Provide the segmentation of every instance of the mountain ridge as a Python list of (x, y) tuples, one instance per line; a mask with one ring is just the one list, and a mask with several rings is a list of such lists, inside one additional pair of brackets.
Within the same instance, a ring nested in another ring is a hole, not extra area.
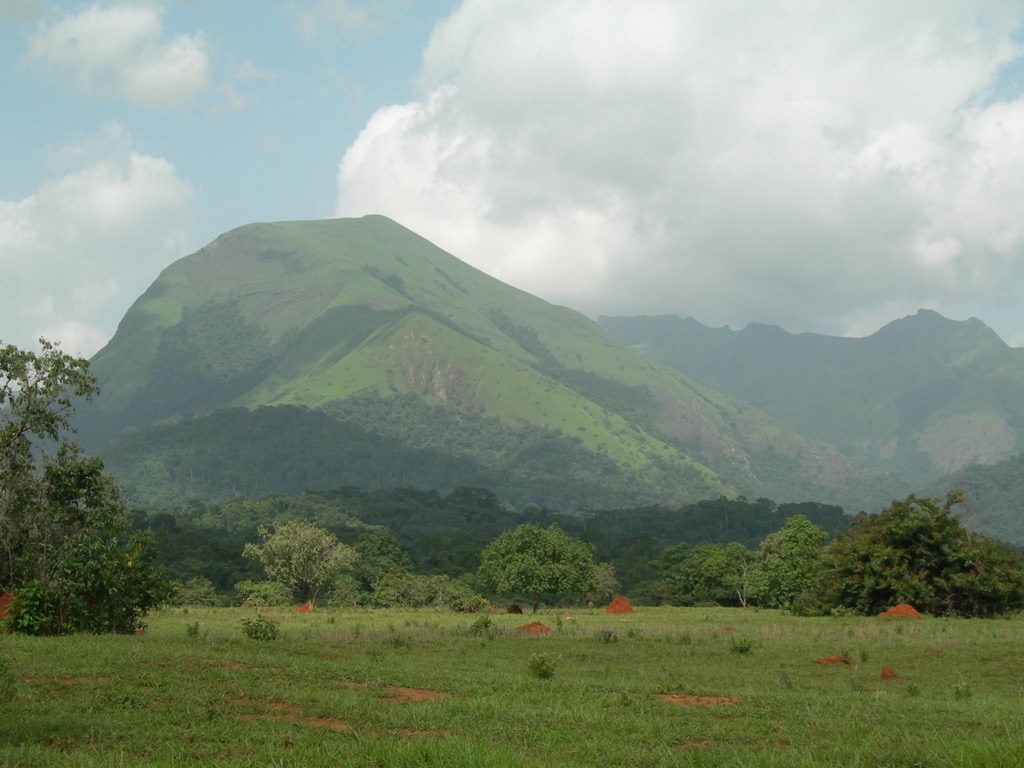
[[(84, 440), (101, 449), (116, 476), (126, 479), (139, 501), (208, 492), (200, 483), (183, 484), (176, 469), (189, 463), (188, 447), (167, 430), (185, 429), (202, 441), (202, 423), (226, 408), (297, 407), (319, 418), (339, 419), (412, 450), (431, 450), (451, 460), (451, 485), (456, 485), (464, 462), (487, 456), (486, 472), (513, 503), (621, 506), (742, 494), (792, 501), (811, 499), (868, 509), (899, 483), (869, 472), (825, 444), (800, 437), (769, 416), (641, 356), (574, 310), (554, 306), (486, 275), (385, 217), (255, 224), (235, 229), (165, 269), (127, 312), (110, 343), (92, 359), (103, 395), (79, 420)], [(319, 487), (347, 485), (344, 462), (358, 462), (340, 446), (334, 474), (318, 479)], [(268, 429), (261, 434), (269, 452), (302, 443)], [(439, 472), (417, 475), (419, 459), (403, 459), (397, 473), (415, 483)]]

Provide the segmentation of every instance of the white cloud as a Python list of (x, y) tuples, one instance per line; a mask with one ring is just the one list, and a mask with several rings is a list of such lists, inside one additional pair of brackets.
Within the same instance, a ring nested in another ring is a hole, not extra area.
[(380, 34), (397, 22), (410, 8), (411, 0), (313, 0), (313, 2), (293, 3), (287, 12), (300, 37), (309, 45), (325, 40), (336, 40), (339, 34), (349, 40), (359, 40)]
[(1015, 303), (1024, 282), (1024, 100), (995, 102), (993, 90), (1001, 68), (1020, 57), (1023, 8), (1015, 4), (962, 2), (766, 3), (589, 0), (521, 0), (512, 4), (468, 0), (435, 30), (422, 62), (422, 101), (381, 109), (340, 162), (337, 215), (387, 214), (474, 265), (536, 294), (593, 314), (673, 312), (713, 323), (775, 322), (797, 331), (854, 332), (929, 305), (954, 316), (985, 307), (995, 294)]
[[(41, 335), (61, 340), (66, 351), (91, 356), (112, 334), (123, 313), (165, 265), (188, 251), (187, 227), (192, 213), (193, 191), (168, 161), (129, 149), (130, 137), (114, 125), (80, 145), (56, 153), (65, 163), (78, 156), (85, 162), (39, 188), (35, 193), (19, 201), (0, 201), (0, 270), (5, 276), (4, 301), (0, 310), (1, 341), (28, 347)], [(98, 150), (104, 136), (110, 140), (109, 152)]]
[(194, 100), (211, 87), (207, 46), (202, 34), (180, 35), (166, 40), (164, 36), (160, 8), (149, 4), (105, 6), (97, 3), (51, 24), (43, 24), (32, 37), (29, 50), (24, 59), (26, 64), (45, 75), (90, 96), (117, 97), (144, 108), (171, 109)]

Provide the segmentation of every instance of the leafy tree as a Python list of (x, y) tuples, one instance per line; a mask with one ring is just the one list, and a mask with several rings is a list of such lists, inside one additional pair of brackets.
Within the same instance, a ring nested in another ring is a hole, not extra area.
[(41, 338), (39, 355), (7, 344), (0, 349), (0, 567), (0, 589), (14, 593), (10, 623), (16, 631), (34, 634), (61, 634), (78, 631), (132, 633), (148, 610), (170, 597), (170, 581), (156, 564), (156, 553), (152, 536), (147, 530), (128, 535), (129, 521), (119, 487), (104, 472), (102, 460), (85, 456), (67, 437), (75, 398), (89, 398), (98, 391), (86, 360), (63, 354), (55, 345)]
[(269, 580), (277, 582), (297, 591), (310, 606), (314, 606), (321, 590), (332, 583), (342, 571), (350, 569), (357, 562), (358, 554), (353, 548), (339, 542), (334, 534), (306, 521), (293, 519), (286, 522), (274, 524), (272, 532), (260, 525), (258, 532), (264, 543), (260, 545), (249, 543), (244, 546), (243, 555), (261, 562)]
[(483, 586), (503, 595), (527, 594), (532, 596), (535, 614), (542, 594), (565, 595), (580, 595), (595, 589), (595, 569), (592, 550), (589, 545), (568, 535), (554, 524), (545, 529), (535, 525), (525, 524), (502, 534), (483, 550), (477, 576)]
[(399, 541), (390, 530), (386, 528), (359, 535), (354, 546), (359, 555), (359, 559), (353, 570), (353, 574), (365, 590), (370, 591), (374, 589), (373, 585), (385, 573), (395, 568), (408, 571), (412, 568), (412, 560)]
[(770, 534), (762, 541), (757, 554), (753, 576), (752, 596), (763, 607), (790, 609), (796, 611), (807, 611), (812, 605), (821, 567), (824, 543), (828, 537), (827, 533), (803, 515), (798, 514), (787, 519), (782, 529)]
[(825, 604), (847, 607), (866, 614), (875, 614), (898, 603), (908, 603), (925, 612), (938, 615), (993, 616), (1020, 608), (1024, 600), (1024, 557), (984, 536), (969, 533), (952, 510), (964, 497), (961, 492), (949, 493), (944, 503), (935, 498), (919, 499), (912, 495), (902, 501), (896, 500), (878, 514), (857, 516), (851, 525), (848, 535), (838, 536), (828, 551), (822, 589)]
[(737, 541), (727, 544), (702, 543), (692, 546), (684, 543), (666, 548), (654, 563), (662, 576), (662, 599), (677, 605), (702, 605), (713, 604), (729, 606), (737, 605), (746, 606), (753, 575), (754, 554)]

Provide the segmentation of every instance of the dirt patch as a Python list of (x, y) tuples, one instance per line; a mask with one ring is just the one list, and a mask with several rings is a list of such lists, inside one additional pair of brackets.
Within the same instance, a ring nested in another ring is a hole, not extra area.
[(420, 689), (396, 687), (389, 687), (384, 689), (385, 693), (384, 700), (391, 703), (414, 702), (433, 702), (448, 698), (451, 694), (424, 689)]
[(310, 613), (311, 607), (308, 602), (301, 605), (296, 609), (295, 613)]
[(899, 679), (897, 675), (891, 666), (882, 666), (880, 674), (880, 680), (885, 682), (892, 681)]
[(732, 706), (739, 703), (740, 699), (736, 697), (718, 696), (703, 696), (688, 694), (658, 694), (657, 698), (665, 702), (686, 708), (691, 708), (724, 705)]
[[(247, 713), (240, 715), (241, 719), (247, 721), (258, 719), (275, 722), (293, 722), (313, 727), (337, 731), (349, 731), (353, 729), (342, 720), (320, 716), (309, 718), (300, 716), (299, 707), (277, 700), (270, 700), (264, 704), (272, 712), (260, 715)], [(247, 698), (231, 699), (231, 703), (244, 705), (251, 703)]]
[[(392, 686), (385, 686), (380, 689), (383, 694), (383, 700), (390, 703), (415, 702), (433, 702), (449, 698), (452, 694), (432, 690)], [(371, 684), (348, 681), (343, 684), (348, 688), (361, 689), (371, 689)]]
[(0, 592), (0, 623), (7, 617), (9, 608), (12, 598), (11, 594), (4, 592)]
[(534, 636), (545, 635), (553, 633), (552, 629), (541, 623), (536, 621), (516, 628), (517, 631), (530, 636)]
[(224, 659), (186, 658), (181, 660), (181, 663), (187, 666), (192, 665), (200, 665), (225, 669), (244, 670), (255, 669), (259, 669), (259, 667), (248, 665)]
[(912, 618), (918, 619), (922, 618), (922, 614), (908, 604), (898, 604), (879, 614), (880, 617), (889, 617)]
[(851, 664), (852, 660), (846, 655), (839, 655), (841, 656), (824, 657), (817, 659), (815, 663), (824, 666), (828, 666), (840, 664)]
[(621, 595), (614, 598), (605, 610), (605, 614), (630, 614), (635, 612), (633, 606)]

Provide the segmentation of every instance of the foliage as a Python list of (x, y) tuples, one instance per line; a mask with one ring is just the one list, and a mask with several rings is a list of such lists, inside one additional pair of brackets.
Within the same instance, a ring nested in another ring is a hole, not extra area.
[(528, 662), (528, 669), (533, 676), (539, 679), (546, 680), (552, 678), (555, 672), (555, 667), (554, 658), (551, 654), (545, 653), (535, 653), (530, 656)]
[(754, 554), (741, 544), (732, 542), (728, 544), (702, 543), (697, 545), (681, 544), (666, 548), (654, 564), (661, 574), (661, 596), (667, 603), (678, 605), (701, 605), (746, 606), (754, 575)]
[(944, 503), (935, 498), (919, 499), (912, 495), (901, 501), (896, 500), (878, 514), (858, 516), (853, 522), (847, 535), (837, 537), (828, 552), (822, 591), (826, 604), (849, 607), (861, 613), (874, 614), (900, 603), (909, 603), (920, 611), (936, 615), (995, 616), (1024, 606), (1024, 557), (983, 536), (967, 531), (952, 510), (964, 498), (960, 492), (950, 492)]
[(137, 629), (146, 612), (170, 597), (170, 582), (157, 566), (153, 535), (142, 531), (128, 535), (128, 520), (121, 494), (99, 459), (86, 456), (66, 438), (75, 398), (89, 398), (97, 391), (86, 361), (66, 355), (51, 343), (41, 338), (39, 355), (6, 345), (0, 351), (0, 589), (13, 593), (11, 625), (16, 631), (34, 634), (60, 634), (77, 631), (130, 633)]
[(275, 640), (279, 637), (280, 631), (279, 623), (268, 617), (258, 613), (254, 618), (243, 618), (241, 622), (243, 634), (250, 639), (260, 641), (271, 641)]
[(352, 570), (352, 574), (360, 583), (365, 590), (374, 590), (374, 584), (386, 573), (394, 569), (411, 570), (413, 566), (411, 559), (391, 530), (385, 528), (360, 535), (356, 540), (354, 546), (359, 555), (359, 559)]
[(812, 609), (823, 556), (823, 546), (829, 535), (801, 514), (788, 519), (780, 530), (768, 535), (762, 542), (757, 554), (752, 580), (751, 597), (762, 607), (791, 609), (796, 612), (803, 612)]
[(372, 592), (368, 600), (369, 604), (378, 607), (406, 607), (410, 608), (427, 607), (437, 607), (465, 613), (477, 612), (485, 609), (487, 604), (483, 598), (473, 592), (466, 584), (443, 575), (426, 576), (413, 574), (399, 566), (394, 566), (379, 576), (372, 586)]
[(260, 526), (259, 533), (264, 543), (260, 545), (248, 543), (243, 550), (244, 556), (260, 561), (269, 579), (296, 590), (311, 607), (315, 604), (320, 591), (334, 581), (341, 572), (350, 569), (358, 560), (358, 553), (349, 546), (339, 543), (335, 535), (307, 521), (295, 519), (275, 524), (272, 531)]
[(580, 595), (595, 589), (595, 571), (592, 548), (583, 542), (570, 536), (554, 524), (545, 529), (535, 525), (525, 524), (502, 534), (483, 550), (477, 577), (484, 586), (502, 595), (529, 594), (533, 600), (533, 613), (537, 612), (541, 594), (564, 595)]
[(217, 605), (219, 601), (212, 582), (204, 577), (196, 576), (184, 583), (176, 583), (172, 603), (181, 606), (212, 606)]

